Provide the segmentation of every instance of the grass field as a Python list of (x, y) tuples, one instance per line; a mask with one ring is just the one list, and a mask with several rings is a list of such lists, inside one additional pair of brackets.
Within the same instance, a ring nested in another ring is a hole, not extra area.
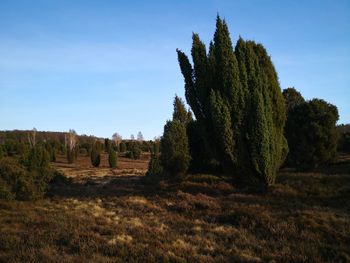
[(239, 190), (227, 183), (214, 180), (208, 180), (209, 176), (198, 176), (180, 185), (170, 185), (164, 182), (157, 186), (145, 186), (142, 182), (142, 176), (147, 168), (148, 156), (136, 162), (119, 157), (119, 168), (112, 170), (106, 166), (106, 156), (102, 156), (102, 168), (91, 168), (87, 157), (80, 157), (78, 163), (73, 165), (67, 165), (62, 157), (53, 165), (70, 177), (70, 181), (55, 184), (49, 192), (48, 197), (43, 200), (32, 202), (0, 201), (0, 262), (270, 262), (350, 262), (350, 159), (344, 156), (336, 165), (311, 173), (297, 173), (287, 169), (280, 171), (277, 183), (264, 195), (250, 193)]

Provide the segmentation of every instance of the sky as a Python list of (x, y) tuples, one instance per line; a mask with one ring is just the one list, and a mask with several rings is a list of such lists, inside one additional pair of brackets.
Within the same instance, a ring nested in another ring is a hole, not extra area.
[(293, 1), (268, 0), (184, 1), (63, 0), (35, 0), (31, 1), (3, 0), (0, 5), (0, 130), (31, 129), (50, 131), (67, 131), (72, 128), (79, 134), (95, 135), (101, 137), (111, 137), (115, 131), (127, 139), (141, 131), (147, 140), (162, 135), (164, 123), (172, 117), (172, 102), (175, 94), (184, 98), (184, 82), (178, 65), (176, 47), (190, 54), (192, 32), (198, 33), (207, 46), (214, 35), (216, 14), (226, 19), (234, 45), (240, 36), (263, 44), (269, 53), (278, 73), (281, 88), (294, 87), (307, 99), (320, 98), (338, 106), (340, 118), (338, 123), (350, 123), (350, 0), (314, 1), (297, 0)]

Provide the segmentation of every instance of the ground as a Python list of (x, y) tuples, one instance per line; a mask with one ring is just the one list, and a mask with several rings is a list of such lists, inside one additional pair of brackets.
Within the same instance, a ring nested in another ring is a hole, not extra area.
[(265, 195), (246, 192), (239, 190), (225, 182), (219, 182), (208, 176), (193, 176), (189, 182), (178, 185), (171, 185), (164, 182), (156, 186), (144, 186), (143, 175), (147, 169), (148, 155), (138, 162), (119, 157), (119, 167), (111, 171), (106, 164), (106, 158), (104, 154), (101, 168), (91, 168), (88, 157), (80, 157), (76, 164), (68, 166), (62, 156), (53, 165), (73, 179), (69, 182), (56, 183), (50, 190), (47, 197), (43, 200), (32, 202), (0, 201), (0, 262), (350, 262), (350, 158), (344, 157), (336, 165), (311, 173), (298, 173), (286, 168), (280, 172), (277, 182)]

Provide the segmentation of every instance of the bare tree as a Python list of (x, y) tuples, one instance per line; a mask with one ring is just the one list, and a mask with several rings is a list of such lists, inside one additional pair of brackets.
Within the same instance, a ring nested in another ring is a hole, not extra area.
[(116, 132), (112, 135), (112, 139), (118, 147), (119, 144), (122, 140), (122, 136)]
[(77, 141), (77, 134), (72, 128), (68, 133), (66, 137), (65, 135), (66, 140), (66, 144), (69, 150), (72, 151), (76, 145)]
[(140, 130), (137, 135), (137, 140), (139, 141), (143, 141), (144, 139), (144, 138)]
[(28, 140), (31, 148), (34, 148), (36, 144), (36, 137), (37, 129), (35, 128), (33, 128), (31, 132), (28, 133)]
[(135, 138), (133, 134), (131, 134), (130, 138), (131, 140), (135, 140)]

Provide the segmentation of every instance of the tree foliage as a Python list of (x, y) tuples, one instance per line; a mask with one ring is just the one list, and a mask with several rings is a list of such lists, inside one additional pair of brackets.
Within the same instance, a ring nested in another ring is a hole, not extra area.
[(109, 148), (108, 156), (108, 160), (110, 168), (115, 168), (117, 165), (117, 156), (115, 150), (111, 148)]
[(54, 175), (54, 171), (49, 166), (50, 157), (43, 145), (37, 143), (32, 146), (29, 152), (23, 154), (19, 160), (12, 157), (5, 157), (0, 160), (0, 199), (7, 199), (30, 200), (41, 198), (47, 190), (48, 184)]
[(336, 123), (339, 117), (337, 108), (333, 105), (319, 99), (314, 99), (300, 104), (289, 110), (285, 132), (287, 137), (290, 151), (288, 157), (291, 164), (302, 170), (311, 170), (319, 165), (328, 163), (332, 161), (336, 155), (337, 143), (337, 138)]
[(91, 164), (95, 167), (99, 167), (101, 158), (101, 153), (100, 155), (101, 150), (100, 147), (97, 142), (93, 145), (90, 156), (91, 162)]
[(293, 109), (294, 107), (299, 105), (305, 102), (305, 100), (301, 94), (302, 93), (298, 92), (295, 88), (288, 88), (283, 90), (283, 98), (284, 96), (287, 111), (289, 111)]
[(173, 120), (177, 120), (186, 125), (193, 120), (192, 117), (192, 113), (188, 110), (186, 109), (184, 101), (179, 97), (176, 95), (174, 99), (173, 106), (174, 107), (173, 114)]
[(163, 167), (165, 175), (171, 178), (182, 178), (188, 170), (190, 159), (189, 151), (188, 146), (188, 140), (185, 125), (178, 120), (174, 120), (172, 121), (168, 121), (164, 127), (164, 131), (163, 136), (161, 140), (161, 166)]
[(219, 161), (225, 172), (245, 180), (249, 179), (260, 182), (264, 185), (273, 184), (276, 174), (287, 153), (287, 144), (283, 134), (285, 119), (285, 107), (276, 72), (271, 60), (263, 46), (252, 41), (244, 41), (241, 37), (233, 50), (233, 48), (226, 22), (217, 17), (215, 34), (207, 52), (206, 47), (197, 34), (193, 34), (193, 42), (191, 51), (193, 63), (193, 68), (188, 58), (182, 51), (177, 50), (180, 68), (184, 77), (186, 99), (196, 118), (196, 126), (212, 156)]

